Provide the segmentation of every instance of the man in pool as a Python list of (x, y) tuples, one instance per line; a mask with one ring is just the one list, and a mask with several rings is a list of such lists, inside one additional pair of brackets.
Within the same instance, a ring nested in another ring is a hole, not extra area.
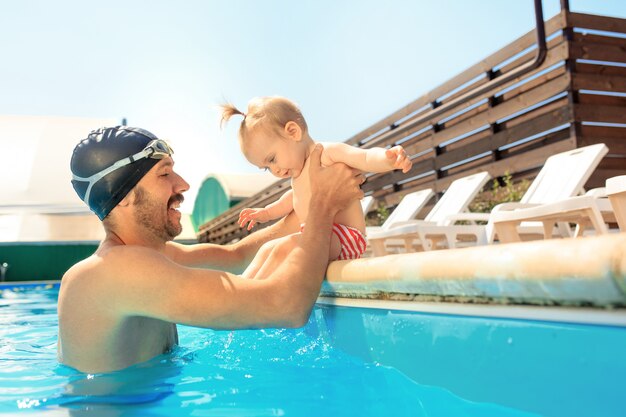
[[(171, 242), (182, 230), (178, 208), (189, 186), (174, 170), (173, 152), (167, 143), (142, 129), (119, 126), (94, 131), (76, 146), (71, 161), (72, 183), (78, 195), (102, 221), (106, 236), (94, 254), (70, 268), (62, 278), (58, 304), (59, 324), (58, 356), (60, 362), (84, 372), (92, 373), (113, 371), (144, 361), (169, 350), (177, 341), (176, 323), (209, 328), (228, 329), (271, 327), (299, 327), (305, 325), (318, 294), (326, 271), (333, 217), (362, 193), (358, 186), (365, 180), (360, 173), (340, 164), (325, 168), (320, 165), (321, 146), (313, 150), (310, 171), (312, 195), (306, 229), (299, 241), (287, 236), (300, 228), (293, 215), (232, 245), (199, 244), (186, 246)], [(258, 280), (246, 280), (239, 276), (264, 242), (285, 236), (272, 251), (260, 271)]]

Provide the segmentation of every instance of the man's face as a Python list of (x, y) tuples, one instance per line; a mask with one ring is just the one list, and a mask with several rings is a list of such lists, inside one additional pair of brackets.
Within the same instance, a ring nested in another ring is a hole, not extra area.
[(188, 189), (189, 185), (177, 174), (173, 170), (173, 161), (169, 158), (165, 158), (152, 168), (133, 190), (134, 194), (135, 220), (156, 237), (164, 241), (171, 241), (182, 232), (181, 213), (177, 210), (184, 199), (182, 193)]

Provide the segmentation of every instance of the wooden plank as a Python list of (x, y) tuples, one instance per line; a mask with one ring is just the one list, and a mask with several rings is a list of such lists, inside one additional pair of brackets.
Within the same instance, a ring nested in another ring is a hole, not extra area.
[(606, 75), (586, 74), (578, 74), (574, 73), (572, 76), (572, 83), (574, 90), (583, 90), (581, 89), (591, 90), (613, 92), (626, 93), (626, 77)]
[(429, 151), (434, 153), (435, 145), (433, 140), (434, 132), (430, 131), (428, 136), (416, 141), (411, 141), (407, 143), (403, 144), (408, 155), (413, 155), (425, 152)]
[(499, 148), (543, 132), (571, 121), (569, 107), (564, 106), (558, 109), (534, 118), (524, 123), (488, 136), (475, 142), (468, 146), (464, 146), (457, 149), (451, 150), (437, 157), (435, 166), (438, 168), (455, 163), (482, 153), (494, 151)]
[(605, 105), (621, 107), (626, 107), (626, 97), (613, 96), (594, 94), (584, 93), (578, 94), (578, 103), (582, 104), (601, 105)]
[[(542, 114), (552, 112), (560, 108), (565, 106), (569, 106), (569, 101), (567, 96), (546, 105), (539, 107), (529, 112), (520, 115), (514, 118), (500, 124), (500, 128), (506, 130), (523, 123), (536, 117)], [(570, 114), (572, 114), (572, 110), (570, 106)]]
[[(626, 140), (626, 128), (622, 127), (602, 126), (583, 125), (579, 127), (581, 135), (582, 136), (605, 138), (623, 139)], [(585, 145), (578, 145), (581, 146), (587, 146)]]
[[(391, 116), (385, 119), (368, 129), (359, 133), (348, 140), (344, 143), (352, 144), (358, 146), (362, 146), (363, 143), (369, 143), (372, 139), (384, 135), (393, 130), (397, 127), (401, 120), (405, 119), (408, 117), (415, 117), (431, 110), (430, 102), (425, 102), (424, 100), (420, 100), (421, 102), (417, 103), (415, 102), (408, 105), (396, 112)], [(384, 122), (385, 125), (381, 127)]]
[[(460, 140), (448, 144), (444, 147), (440, 149), (440, 155), (438, 155), (437, 160), (442, 160), (442, 158), (454, 151), (460, 148), (473, 148), (473, 144), (480, 141), (482, 139), (491, 137), (493, 133), (491, 129), (487, 129), (475, 133)], [(467, 156), (470, 157), (478, 154), (482, 152), (476, 152), (471, 155)], [(459, 161), (457, 160), (453, 160), (452, 163)], [(444, 164), (440, 166), (450, 165), (448, 164)], [(462, 158), (461, 160), (466, 158)]]
[(621, 18), (577, 13), (570, 13), (568, 17), (568, 26), (571, 27), (591, 29), (611, 32), (626, 33), (626, 19)]
[(599, 166), (600, 169), (611, 170), (622, 170), (622, 175), (626, 175), (626, 162), (625, 164), (626, 158), (624, 157), (613, 157), (607, 154), (602, 160)]
[(509, 100), (521, 94), (531, 90), (539, 86), (555, 79), (559, 77), (564, 75), (567, 71), (564, 65), (557, 68), (523, 84), (516, 88), (503, 94), (501, 97), (503, 101)]
[(523, 153), (524, 158), (517, 158), (518, 154), (513, 154), (514, 156), (487, 164), (484, 168), (490, 172), (492, 176), (502, 176), (507, 172), (512, 173), (525, 171), (541, 167), (549, 156), (575, 148), (574, 141), (567, 137), (567, 139), (559, 140), (552, 142), (544, 146), (541, 146)]
[[(403, 144), (408, 141), (413, 142), (432, 135), (432, 127), (428, 126), (416, 126), (401, 133), (387, 136), (387, 140), (381, 141), (379, 137), (374, 141), (368, 142), (359, 147), (364, 149), (368, 149), (374, 147), (383, 147), (390, 146), (396, 144)], [(424, 130), (423, 132), (416, 135), (420, 130)], [(411, 136), (414, 136), (408, 140), (407, 138)]]
[(464, 173), (471, 170), (476, 169), (480, 171), (484, 171), (483, 167), (488, 163), (493, 160), (491, 154), (466, 162), (461, 165), (457, 165), (442, 171), (441, 172), (448, 176), (454, 175), (458, 173)]
[(626, 123), (626, 109), (622, 107), (599, 105), (577, 104), (574, 105), (574, 110), (575, 120), (581, 122), (585, 121), (590, 122), (615, 123)]
[(543, 85), (496, 106), (471, 119), (447, 129), (437, 132), (434, 136), (434, 143), (438, 145), (445, 142), (460, 136), (487, 124), (495, 123), (498, 120), (548, 99), (562, 92), (567, 90), (570, 81), (569, 72), (562, 76)]
[(605, 157), (600, 163), (590, 179), (585, 186), (586, 190), (594, 188), (604, 187), (607, 179), (613, 177), (625, 174), (626, 158), (611, 158)]
[(562, 141), (569, 141), (569, 146), (573, 149), (575, 146), (575, 140), (571, 135), (570, 128), (564, 128), (562, 129), (548, 134), (539, 138), (537, 138), (531, 141), (519, 144), (500, 152), (501, 159), (506, 159), (519, 158), (524, 159), (526, 154), (530, 151), (544, 147), (550, 144)]
[(626, 39), (624, 38), (602, 35), (585, 33), (575, 32), (573, 35), (572, 40), (579, 43), (585, 43), (598, 44), (609, 45), (622, 46), (626, 43)]
[(598, 137), (621, 138), (626, 138), (626, 128), (622, 127), (604, 126), (583, 125), (579, 127), (582, 136), (594, 136)]
[(579, 73), (585, 73), (605, 75), (610, 76), (612, 75), (626, 77), (626, 67), (621, 66), (605, 65), (589, 63), (575, 62), (574, 72)]
[(594, 44), (575, 42), (570, 42), (570, 54), (573, 59), (581, 59), (620, 63), (626, 63), (626, 48), (623, 46), (616, 46), (610, 45)]
[[(604, 143), (609, 149), (609, 155), (619, 155), (626, 156), (626, 135), (618, 138), (613, 137), (599, 136), (578, 136), (577, 141), (578, 147), (586, 146), (598, 143)], [(626, 168), (624, 168), (625, 173), (626, 175)], [(626, 164), (623, 165), (626, 167)]]
[(442, 124), (440, 122), (439, 126), (443, 128), (448, 128), (453, 126), (466, 120), (470, 119), (483, 112), (489, 109), (490, 105), (486, 102), (482, 104), (463, 112), (456, 115), (451, 119)]

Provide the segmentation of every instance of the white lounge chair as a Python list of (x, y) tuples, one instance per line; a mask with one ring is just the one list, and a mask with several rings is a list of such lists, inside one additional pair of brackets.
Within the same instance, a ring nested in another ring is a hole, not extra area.
[(366, 196), (362, 199), (361, 200), (361, 204), (363, 215), (367, 215), (367, 214), (371, 209), (375, 201), (374, 197), (370, 195), (371, 196)]
[(434, 195), (433, 189), (428, 188), (414, 192), (405, 195), (397, 206), (381, 226), (375, 226), (367, 227), (366, 232), (368, 236), (372, 233), (376, 233), (390, 229), (392, 225), (397, 224), (414, 219)]
[(626, 233), (626, 175), (622, 175), (607, 179), (606, 184), (606, 191), (614, 212), (615, 217), (621, 231)]
[[(376, 257), (387, 253), (385, 243), (391, 239), (403, 239), (406, 252), (415, 250), (415, 244), (420, 245), (425, 249), (431, 249), (431, 241), (426, 239), (424, 232), (435, 230), (438, 234), (442, 231), (440, 227), (453, 225), (456, 220), (486, 220), (485, 214), (479, 213), (466, 213), (468, 206), (490, 178), (489, 172), (482, 172), (461, 178), (452, 182), (442, 197), (428, 214), (424, 220), (413, 220), (393, 223), (387, 229), (368, 232), (368, 240)], [(484, 226), (469, 226), (464, 229), (464, 233), (484, 236)]]
[(602, 214), (612, 211), (607, 198), (598, 197), (598, 192), (592, 192), (585, 195), (576, 197), (584, 192), (584, 185), (608, 151), (605, 144), (596, 144), (565, 152), (549, 157), (541, 170), (519, 203), (505, 203), (497, 206), (492, 210), (486, 230), (489, 242), (493, 241), (495, 233), (501, 242), (511, 242), (520, 241), (522, 234), (532, 233), (533, 225), (528, 222), (537, 221), (541, 223), (535, 223), (534, 234), (538, 231), (545, 238), (552, 237), (555, 224), (561, 236), (572, 236), (569, 223), (577, 223), (577, 227), (574, 236), (580, 236), (586, 224), (592, 224), (598, 233), (607, 233)]

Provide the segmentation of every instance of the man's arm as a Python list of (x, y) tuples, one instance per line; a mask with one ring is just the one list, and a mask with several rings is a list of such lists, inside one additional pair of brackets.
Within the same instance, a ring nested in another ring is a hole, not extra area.
[(167, 256), (178, 264), (190, 267), (198, 267), (215, 269), (235, 273), (241, 273), (252, 260), (261, 246), (268, 241), (294, 233), (300, 230), (299, 221), (293, 212), (272, 225), (257, 231), (245, 237), (234, 244), (222, 245), (203, 243), (205, 244), (184, 245), (173, 242), (167, 242), (166, 252)]
[(329, 165), (333, 163), (342, 163), (365, 172), (373, 172), (377, 173), (389, 171), (395, 169), (400, 169), (405, 173), (410, 170), (412, 164), (402, 146), (395, 146), (390, 149), (378, 148), (363, 149), (343, 143), (325, 143), (322, 161), (325, 165)]
[(111, 250), (108, 275), (112, 280), (98, 280), (103, 285), (113, 288), (123, 285), (124, 291), (116, 293), (111, 307), (120, 314), (128, 316), (147, 316), (178, 323), (211, 328), (290, 327), (304, 325), (316, 300), (326, 271), (332, 223), (335, 214), (355, 199), (363, 197), (358, 185), (362, 182), (362, 177), (342, 164), (326, 168), (320, 168), (320, 151), (317, 147), (312, 156), (310, 171), (312, 196), (306, 229), (296, 247), (287, 247), (284, 252), (276, 251), (267, 261), (276, 263), (276, 267), (270, 275), (260, 280), (249, 280), (224, 272), (183, 267), (171, 261), (159, 253), (140, 247), (124, 247)]

